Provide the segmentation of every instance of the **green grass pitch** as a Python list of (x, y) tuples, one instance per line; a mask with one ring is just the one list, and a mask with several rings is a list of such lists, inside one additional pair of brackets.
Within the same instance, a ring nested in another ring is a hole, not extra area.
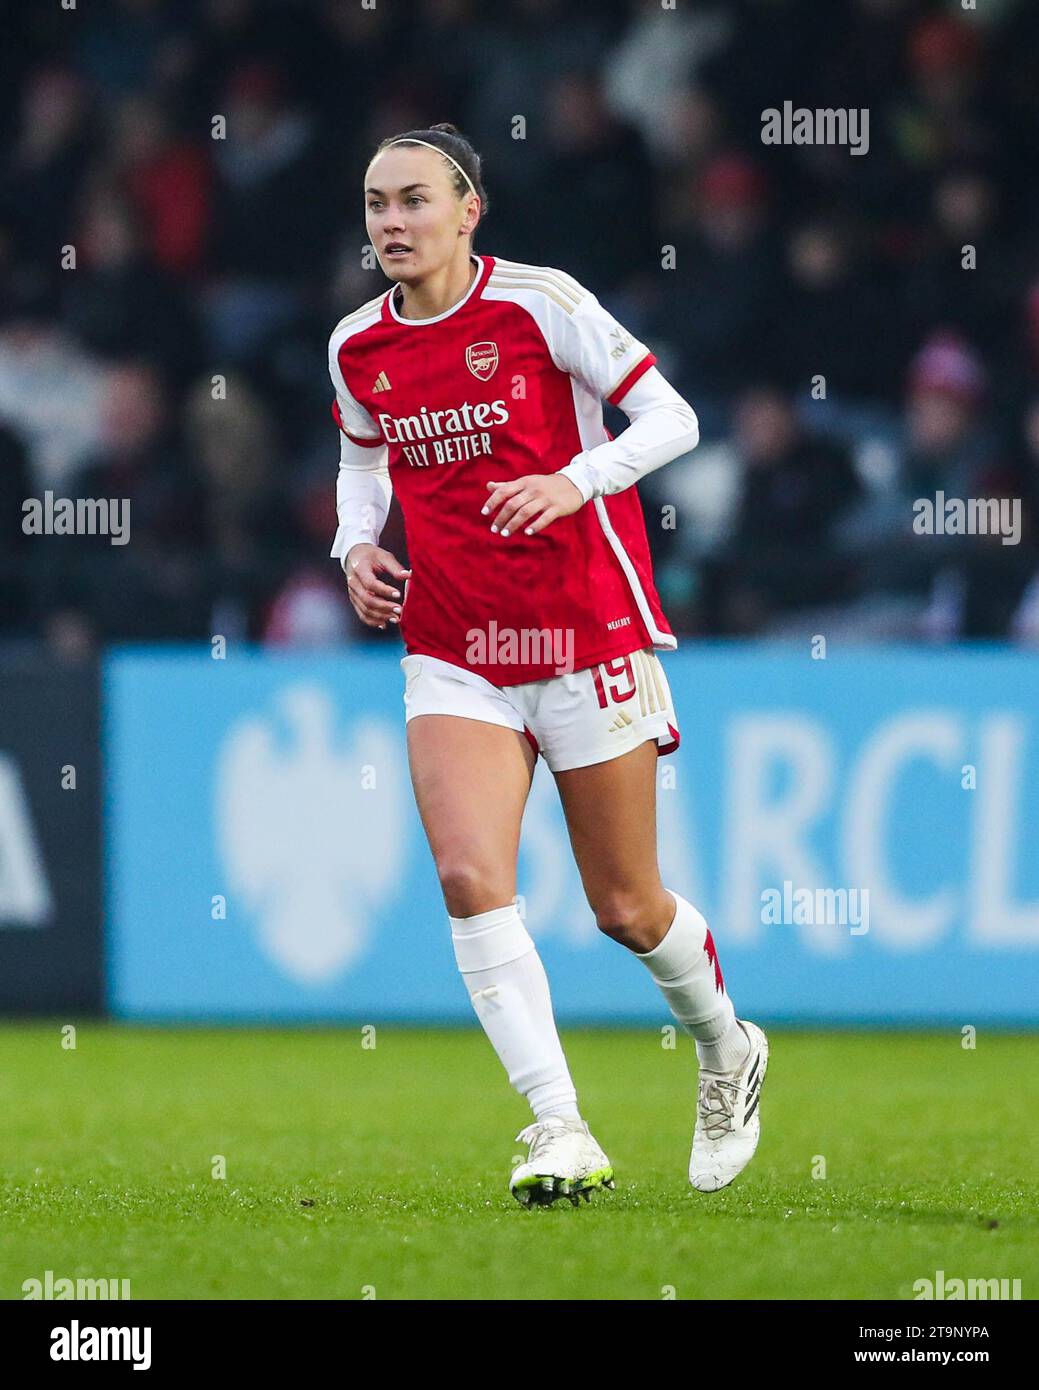
[[(1033, 1037), (978, 1033), (976, 1050), (963, 1050), (959, 1033), (798, 1033), (773, 1028), (758, 1156), (734, 1185), (716, 1194), (694, 1194), (685, 1179), (695, 1100), (695, 1057), (688, 1037), (667, 1051), (657, 1030), (566, 1030), (563, 1036), (585, 1115), (614, 1163), (618, 1188), (579, 1205), (524, 1211), (506, 1190), (517, 1133), (530, 1117), (480, 1032), (378, 1027), (374, 1049), (362, 1047), (361, 1030), (162, 1029), (81, 1023), (74, 1050), (62, 1049), (60, 1022), (0, 1025), (0, 1298), (21, 1299), (28, 1278), (129, 1278), (134, 1299), (364, 1298), (475, 1299), (913, 1298), (913, 1281), (934, 1276), (1020, 1279), (1025, 1300), (1039, 1294), (1039, 1078)], [(226, 1159), (226, 1179), (212, 1176), (215, 1155)]]

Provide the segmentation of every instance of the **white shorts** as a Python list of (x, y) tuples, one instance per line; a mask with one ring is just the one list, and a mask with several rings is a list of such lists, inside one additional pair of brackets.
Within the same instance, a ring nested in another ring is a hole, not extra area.
[(664, 755), (678, 748), (679, 736), (670, 690), (658, 655), (650, 648), (581, 670), (531, 682), (498, 687), (468, 669), (431, 656), (412, 654), (400, 660), (406, 678), (404, 698), (407, 720), (426, 714), (452, 715), (496, 724), (524, 733), (553, 773), (615, 759), (653, 738)]

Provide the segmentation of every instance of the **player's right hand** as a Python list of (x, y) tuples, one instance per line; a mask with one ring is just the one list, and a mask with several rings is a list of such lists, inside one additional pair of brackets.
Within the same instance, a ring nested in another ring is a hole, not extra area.
[(389, 551), (369, 543), (360, 543), (350, 548), (343, 566), (347, 579), (349, 597), (354, 610), (366, 625), (384, 629), (388, 623), (400, 623), (402, 593), (379, 577), (382, 572), (394, 579), (404, 581), (411, 575)]

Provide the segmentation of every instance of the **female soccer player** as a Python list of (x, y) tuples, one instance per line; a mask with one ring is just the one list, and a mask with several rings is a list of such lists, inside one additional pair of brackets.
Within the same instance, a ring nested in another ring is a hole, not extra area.
[[(705, 919), (694, 906), (662, 885), (656, 861), (656, 758), (678, 747), (677, 719), (656, 649), (676, 646), (655, 591), (636, 481), (698, 443), (697, 417), (655, 367), (655, 358), (574, 279), (562, 271), (472, 253), (473, 236), (488, 207), (479, 157), (453, 125), (444, 124), (383, 140), (365, 177), (366, 231), (392, 287), (345, 317), (330, 335), (329, 360), (341, 446), (334, 556), (342, 561), (354, 610), (371, 627), (401, 624), (409, 762), (417, 803), (445, 899), (457, 962), (481, 1025), (535, 1119), (516, 1139), (530, 1144), (528, 1159), (513, 1171), (509, 1188), (525, 1206), (613, 1186), (612, 1164), (583, 1121), (555, 1023), (545, 971), (515, 901), (520, 822), (539, 753), (555, 776), (582, 884), (600, 929), (642, 960), (695, 1045), (701, 1070), (688, 1178), (702, 1192), (725, 1187), (752, 1158), (759, 1134), (758, 1101), (769, 1049), (760, 1027), (736, 1019)], [(401, 504), (411, 569), (378, 544), (393, 488)], [(603, 427), (602, 399), (622, 407), (631, 424), (616, 440)]]

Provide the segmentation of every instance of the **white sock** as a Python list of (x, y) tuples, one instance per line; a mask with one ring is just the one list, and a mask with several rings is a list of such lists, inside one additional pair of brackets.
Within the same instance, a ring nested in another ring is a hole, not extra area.
[(535, 946), (520, 917), (516, 903), (466, 918), (449, 918), (456, 959), (476, 1013), (514, 1088), (526, 1097), (537, 1120), (554, 1115), (580, 1118), (575, 1091), (555, 1025), (547, 977)]
[(736, 1019), (734, 1009), (725, 988), (712, 936), (701, 913), (686, 900), (668, 889), (676, 903), (676, 916), (661, 942), (648, 953), (633, 953), (647, 966), (675, 1017), (695, 1040), (697, 1055), (700, 1066), (713, 1071), (733, 1071), (746, 1060), (750, 1049), (749, 1038)]

